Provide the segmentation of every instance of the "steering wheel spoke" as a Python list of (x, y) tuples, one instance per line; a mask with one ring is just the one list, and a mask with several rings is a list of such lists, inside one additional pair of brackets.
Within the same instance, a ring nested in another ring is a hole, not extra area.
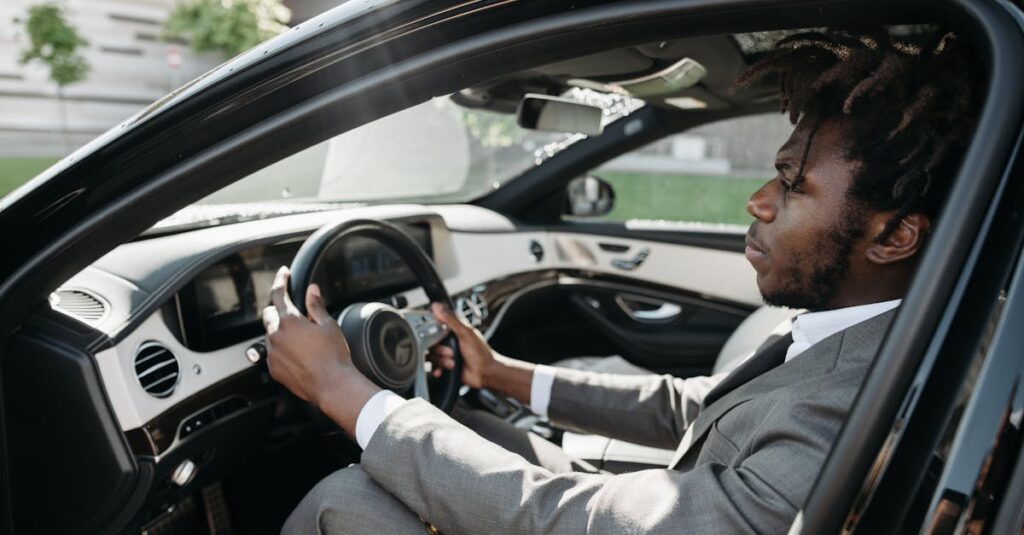
[(418, 369), (416, 372), (414, 384), (414, 396), (430, 402), (430, 394), (427, 382), (427, 372), (424, 353), (420, 353), (418, 357)]
[(447, 325), (437, 321), (431, 312), (417, 309), (405, 309), (401, 311), (403, 317), (409, 324), (415, 334), (417, 346), (418, 369), (416, 373), (414, 387), (414, 396), (430, 401), (430, 394), (427, 379), (428, 370), (426, 368), (425, 356), (431, 347), (440, 342), (449, 334)]
[(422, 353), (426, 353), (428, 349), (441, 341), (449, 334), (447, 325), (437, 321), (431, 312), (417, 309), (406, 309), (401, 311), (402, 315), (411, 326), (416, 336), (419, 347)]

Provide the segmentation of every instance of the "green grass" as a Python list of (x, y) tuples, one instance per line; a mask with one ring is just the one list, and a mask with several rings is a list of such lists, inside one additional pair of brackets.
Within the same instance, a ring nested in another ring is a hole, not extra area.
[(680, 175), (600, 171), (595, 174), (609, 182), (615, 193), (615, 206), (605, 219), (621, 221), (631, 219), (686, 221), (747, 225), (753, 220), (745, 210), (748, 197), (766, 182), (767, 178), (745, 178), (722, 176)]
[(58, 160), (57, 158), (0, 158), (0, 198), (50, 166)]

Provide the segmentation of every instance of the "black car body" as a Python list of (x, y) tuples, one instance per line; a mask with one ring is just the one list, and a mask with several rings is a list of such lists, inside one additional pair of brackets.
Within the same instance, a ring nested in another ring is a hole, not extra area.
[[(149, 314), (159, 314), (164, 301), (228, 249), (211, 251), (161, 288), (146, 288), (145, 303), (132, 303), (117, 337), (53, 312), (47, 296), (102, 257), (131, 242), (161, 219), (250, 173), (341, 132), (439, 95), (447, 95), (541, 65), (661, 39), (833, 25), (938, 23), (962, 33), (980, 52), (988, 79), (984, 111), (952, 196), (958, 205), (941, 219), (914, 283), (793, 532), (1019, 533), (1024, 525), (1024, 466), (1022, 455), (1024, 271), (1020, 256), (1024, 227), (1020, 145), (1024, 122), (1024, 15), (1014, 2), (953, 0), (918, 2), (749, 0), (540, 2), (404, 0), (348, 3), (230, 61), (123, 123), (0, 201), (0, 228), (6, 229), (0, 261), (0, 373), (2, 421), (0, 428), (0, 531), (110, 533), (138, 530), (199, 491), (167, 483), (182, 460), (209, 453), (226, 464), (207, 468), (211, 480), (272, 465), (289, 449), (255, 451), (253, 440), (274, 436), (273, 403), (255, 403), (249, 415), (206, 430), (203, 440), (164, 454), (153, 434), (125, 432), (118, 423), (94, 356), (112, 348)], [(640, 110), (644, 128), (632, 133), (623, 121), (610, 124), (604, 134), (572, 146), (501, 187), (468, 203), (506, 217), (516, 231), (541, 229), (610, 239), (625, 238), (725, 251), (742, 250), (742, 236), (702, 231), (635, 231), (617, 223), (584, 224), (560, 218), (567, 180), (613, 157), (671, 133), (715, 120), (770, 109), (778, 104), (751, 97), (726, 107), (678, 113)], [(239, 392), (273, 402), (281, 394), (255, 375), (204, 390), (173, 415), (180, 419)], [(248, 235), (246, 244), (307, 236), (310, 229), (299, 225), (262, 238)], [(631, 285), (629, 280), (593, 276), (585, 271), (559, 274)], [(673, 289), (648, 285), (644, 291), (683, 299)], [(324, 473), (309, 473), (301, 480), (310, 484)], [(524, 285), (552, 275), (538, 272)], [(285, 514), (294, 501), (279, 504)]]

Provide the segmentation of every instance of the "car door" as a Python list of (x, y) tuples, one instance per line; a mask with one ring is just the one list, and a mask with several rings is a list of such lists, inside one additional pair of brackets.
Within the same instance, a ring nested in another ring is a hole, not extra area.
[(793, 127), (777, 113), (759, 113), (712, 122), (667, 135), (607, 160), (571, 181), (566, 189), (552, 195), (564, 198), (558, 220), (545, 226), (557, 252), (588, 268), (560, 283), (560, 293), (547, 306), (564, 312), (555, 317), (548, 315), (495, 340), (498, 346), (514, 347), (517, 354), (546, 355), (546, 348), (557, 347), (563, 354), (573, 348), (557, 343), (556, 333), (572, 333), (575, 340), (589, 340), (584, 346), (590, 354), (618, 354), (645, 370), (686, 375), (712, 372), (717, 356), (740, 322), (762, 303), (753, 271), (743, 253), (746, 230), (752, 220), (745, 207), (749, 196), (774, 176), (774, 155)]

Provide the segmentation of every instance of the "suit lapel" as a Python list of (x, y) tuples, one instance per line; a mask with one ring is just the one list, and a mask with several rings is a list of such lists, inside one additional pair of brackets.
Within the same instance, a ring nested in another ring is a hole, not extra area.
[[(750, 367), (742, 366), (719, 384), (726, 387), (709, 393), (716, 393), (716, 398), (709, 400), (705, 398), (706, 405), (687, 432), (690, 441), (684, 440), (671, 465), (675, 467), (694, 446), (700, 443), (712, 425), (726, 413), (735, 407), (755, 397), (795, 383), (810, 377), (826, 373), (832, 369), (842, 343), (842, 333), (838, 333), (814, 346), (784, 365), (779, 365), (766, 369), (766, 366), (774, 362), (781, 363), (784, 359), (786, 344), (780, 356), (776, 354), (765, 355), (761, 364), (753, 361), (761, 355), (756, 355), (749, 360)], [(765, 348), (766, 353), (769, 349), (777, 350), (777, 346)], [(740, 376), (725, 384), (734, 375)], [(766, 370), (756, 375), (751, 374), (760, 370)]]
[(791, 333), (781, 336), (774, 336), (765, 341), (754, 354), (727, 376), (706, 395), (702, 403), (702, 407), (708, 407), (727, 393), (783, 363), (789, 346), (793, 341)]
[[(852, 364), (871, 361), (896, 310), (892, 310), (836, 333), (811, 347), (784, 365), (779, 365), (784, 359), (792, 335), (769, 340), (759, 348), (757, 353), (709, 392), (704, 401), (704, 406), (697, 418), (686, 432), (673, 460), (668, 467), (676, 467), (695, 445), (700, 443), (712, 424), (734, 407), (755, 397), (783, 387), (790, 386), (808, 378), (828, 373), (838, 366), (841, 359)], [(781, 355), (777, 353), (781, 346)]]

